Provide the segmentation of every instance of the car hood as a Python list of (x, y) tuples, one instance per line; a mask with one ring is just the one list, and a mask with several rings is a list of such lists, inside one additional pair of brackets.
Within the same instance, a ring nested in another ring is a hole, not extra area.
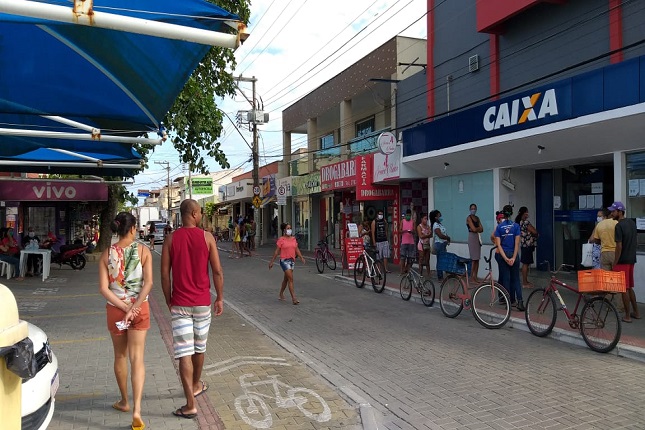
[(35, 352), (39, 351), (47, 341), (47, 336), (45, 332), (34, 324), (28, 322), (29, 337), (32, 341)]

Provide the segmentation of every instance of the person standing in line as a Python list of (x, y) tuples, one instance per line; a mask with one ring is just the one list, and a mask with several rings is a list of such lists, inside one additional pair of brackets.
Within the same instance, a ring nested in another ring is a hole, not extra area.
[[(145, 428), (141, 415), (141, 406), (145, 375), (144, 353), (147, 331), (150, 327), (150, 313), (148, 301), (148, 295), (153, 286), (152, 257), (150, 250), (134, 240), (137, 230), (136, 218), (130, 213), (120, 212), (111, 225), (111, 230), (118, 235), (119, 241), (103, 252), (99, 261), (99, 289), (106, 301), (107, 327), (112, 340), (114, 352), (114, 371), (121, 397), (122, 398), (111, 406), (120, 412), (127, 412), (131, 409), (128, 400), (127, 380), (128, 374), (128, 357), (130, 361), (133, 405), (132, 412), (132, 430), (141, 430)], [(125, 324), (125, 328), (116, 326), (120, 323)]]
[(634, 269), (637, 259), (637, 229), (635, 221), (630, 218), (625, 218), (625, 207), (622, 202), (616, 201), (607, 209), (611, 211), (611, 217), (617, 221), (615, 228), (615, 237), (616, 247), (613, 265), (613, 270), (619, 272), (625, 272), (626, 292), (622, 294), (624, 313), (622, 320), (627, 323), (631, 323), (632, 319), (641, 319), (636, 300), (634, 289)]
[(388, 236), (388, 225), (384, 218), (384, 213), (381, 208), (377, 213), (377, 218), (371, 222), (371, 232), (372, 244), (375, 244), (378, 254), (378, 258), (382, 259), (386, 273), (392, 273), (388, 268), (388, 264), (387, 259), (390, 258), (390, 246)]
[(179, 360), (179, 372), (186, 401), (185, 405), (171, 412), (178, 417), (190, 419), (197, 417), (196, 397), (208, 391), (208, 386), (201, 378), (208, 335), (211, 322), (211, 283), (208, 270), (210, 265), (216, 295), (212, 311), (216, 317), (223, 313), (224, 305), (223, 298), (224, 278), (216, 243), (214, 237), (200, 228), (202, 213), (200, 206), (195, 200), (187, 199), (180, 204), (182, 227), (177, 229), (164, 241), (161, 257), (161, 276), (163, 293), (172, 318), (174, 357)]
[(528, 281), (529, 266), (535, 262), (533, 256), (539, 234), (529, 220), (529, 215), (528, 208), (523, 206), (520, 209), (515, 219), (515, 223), (520, 226), (521, 236), (521, 251), (520, 258), (522, 265), (521, 269), (522, 279), (522, 288), (532, 288), (533, 284)]
[(253, 217), (249, 217), (248, 224), (247, 223), (248, 232), (248, 236), (249, 256), (251, 256), (251, 251), (255, 251), (255, 245), (256, 227), (256, 223)]
[[(447, 246), (450, 245), (451, 240), (450, 236), (446, 235), (447, 231), (445, 227), (442, 223), (443, 219), (440, 211), (436, 209), (434, 216), (435, 221), (432, 227), (434, 240), (433, 247), (433, 253), (437, 255), (437, 259), (440, 254), (447, 251)], [(437, 269), (437, 274), (438, 280), (443, 280), (443, 271)]]
[(469, 208), (470, 212), (466, 220), (468, 232), (468, 241), (469, 255), (472, 262), (472, 271), (471, 278), (473, 282), (478, 283), (478, 279), (479, 261), (481, 257), (481, 248), (482, 244), (480, 235), (483, 231), (483, 226), (478, 216), (476, 215), (477, 211), (477, 204), (472, 203)]
[(421, 223), (417, 227), (418, 245), (419, 261), (418, 259), (419, 269), (419, 273), (423, 275), (423, 267), (426, 266), (427, 270), (427, 276), (431, 277), (430, 265), (429, 261), (431, 244), (430, 243), (430, 239), (432, 236), (431, 228), (428, 224), (428, 218), (425, 213), (421, 213)]
[(512, 305), (516, 302), (518, 311), (522, 311), (526, 310), (523, 304), (522, 291), (520, 280), (520, 270), (518, 256), (520, 246), (521, 232), (519, 225), (510, 220), (513, 210), (512, 206), (506, 205), (503, 209), (504, 220), (498, 225), (495, 231), (495, 242), (498, 252), (495, 257), (498, 263), (501, 285), (509, 292)]
[(288, 285), (293, 305), (297, 305), (300, 303), (296, 297), (295, 293), (293, 277), (293, 271), (295, 267), (295, 259), (297, 255), (300, 258), (303, 264), (305, 264), (305, 260), (299, 249), (297, 241), (293, 235), (293, 231), (290, 224), (282, 224), (281, 228), (284, 235), (278, 239), (275, 251), (269, 265), (270, 271), (278, 254), (280, 254), (280, 265), (283, 270), (284, 274), (279, 295), (279, 300), (285, 301), (284, 293)]
[(610, 216), (610, 212), (607, 208), (598, 211), (597, 218), (598, 223), (595, 227), (589, 242), (594, 243), (594, 253), (597, 246), (598, 249), (598, 258), (594, 257), (594, 264), (593, 268), (599, 268), (605, 270), (612, 270), (614, 262), (616, 246), (615, 237), (615, 229), (617, 221)]
[(402, 222), (401, 229), (401, 253), (400, 272), (402, 276), (407, 273), (416, 256), (414, 233), (415, 229), (414, 220), (412, 220), (412, 213), (411, 209), (408, 209)]
[[(240, 228), (238, 223), (235, 223), (234, 226), (232, 238), (232, 246), (229, 258), (240, 258), (242, 255), (241, 245), (241, 241)], [(235, 255), (239, 252), (239, 256)]]

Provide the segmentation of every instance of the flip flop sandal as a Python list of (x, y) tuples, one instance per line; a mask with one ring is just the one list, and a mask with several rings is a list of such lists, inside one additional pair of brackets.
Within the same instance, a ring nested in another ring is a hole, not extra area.
[(183, 412), (182, 408), (180, 408), (172, 412), (173, 415), (177, 417), (188, 419), (193, 419), (197, 417), (197, 413), (187, 413)]
[(194, 394), (195, 399), (196, 398), (201, 395), (207, 391), (208, 391), (209, 387), (204, 381), (199, 381), (202, 383), (202, 387), (201, 391), (196, 394)]

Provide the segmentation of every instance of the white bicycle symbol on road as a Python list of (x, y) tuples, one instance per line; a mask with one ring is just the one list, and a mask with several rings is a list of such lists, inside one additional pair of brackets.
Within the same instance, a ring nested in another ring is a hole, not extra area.
[[(271, 428), (273, 421), (272, 414), (264, 399), (274, 400), (277, 407), (282, 408), (289, 408), (296, 407), (307, 417), (320, 423), (329, 421), (331, 417), (331, 411), (325, 400), (318, 394), (310, 389), (302, 387), (292, 387), (278, 380), (278, 375), (269, 376), (268, 379), (255, 382), (247, 382), (246, 379), (252, 378), (255, 374), (245, 374), (239, 377), (239, 383), (245, 393), (235, 399), (235, 407), (238, 413), (245, 423), (256, 428)], [(253, 391), (254, 387), (271, 386), (273, 390), (273, 395)], [(312, 413), (306, 406), (315, 407), (318, 411), (322, 406), (322, 413)], [(286, 389), (286, 397), (281, 394)]]

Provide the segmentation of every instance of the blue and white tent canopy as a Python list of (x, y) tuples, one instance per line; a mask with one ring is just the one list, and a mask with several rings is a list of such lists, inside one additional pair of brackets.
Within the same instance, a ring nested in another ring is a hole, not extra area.
[(170, 108), (191, 74), (212, 45), (234, 48), (240, 44), (239, 17), (203, 0), (94, 0), (77, 1), (76, 10), (73, 2), (61, 0), (39, 1), (17, 0), (0, 0), (0, 171), (92, 174), (104, 176), (130, 176), (138, 168), (141, 156), (132, 149), (133, 137), (159, 131), (161, 119)]

